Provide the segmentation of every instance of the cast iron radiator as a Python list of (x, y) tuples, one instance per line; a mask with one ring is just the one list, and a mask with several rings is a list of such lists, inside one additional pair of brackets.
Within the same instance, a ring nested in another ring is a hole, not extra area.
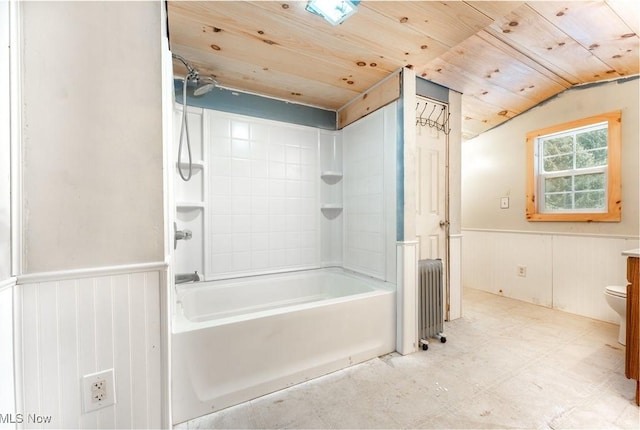
[(419, 316), (419, 334), (420, 342), (423, 350), (428, 350), (428, 338), (438, 338), (442, 343), (446, 342), (446, 338), (444, 334), (444, 316), (443, 265), (441, 259), (425, 259), (418, 262)]

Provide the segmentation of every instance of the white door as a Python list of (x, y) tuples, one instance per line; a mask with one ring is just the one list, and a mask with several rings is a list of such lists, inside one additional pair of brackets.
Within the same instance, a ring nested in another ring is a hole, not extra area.
[(418, 259), (434, 259), (438, 258), (443, 259), (445, 295), (448, 304), (448, 261), (447, 240), (448, 236), (447, 165), (447, 136), (444, 132), (433, 126), (436, 122), (442, 124), (448, 113), (447, 105), (421, 97), (417, 97), (418, 104), (417, 116), (421, 116), (424, 120), (416, 125), (417, 162), (416, 211), (416, 227), (419, 244)]

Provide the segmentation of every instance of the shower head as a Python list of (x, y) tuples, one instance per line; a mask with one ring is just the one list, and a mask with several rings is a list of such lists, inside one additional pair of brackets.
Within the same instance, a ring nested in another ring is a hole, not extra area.
[(214, 89), (217, 83), (212, 77), (201, 77), (197, 82), (197, 85), (193, 92), (193, 96), (201, 96), (209, 92)]

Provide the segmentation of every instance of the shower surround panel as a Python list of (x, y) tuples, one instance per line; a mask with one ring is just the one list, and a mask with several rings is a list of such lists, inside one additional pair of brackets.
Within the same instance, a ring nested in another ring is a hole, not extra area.
[(209, 187), (210, 217), (209, 241), (211, 260), (211, 274), (213, 278), (230, 277), (274, 271), (316, 267), (320, 264), (319, 247), (320, 240), (318, 191), (319, 187), (318, 148), (319, 131), (316, 129), (228, 114), (210, 110), (210, 139), (204, 143), (209, 145), (210, 161)]

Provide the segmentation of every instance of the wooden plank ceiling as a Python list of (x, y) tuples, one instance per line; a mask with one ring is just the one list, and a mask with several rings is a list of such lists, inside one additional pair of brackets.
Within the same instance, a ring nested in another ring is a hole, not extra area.
[[(631, 0), (545, 2), (471, 1), (361, 1), (357, 13), (338, 26), (332, 26), (319, 17), (304, 10), (307, 1), (168, 1), (168, 11), (171, 51), (188, 59), (204, 76), (211, 75), (223, 86), (332, 110), (337, 110), (398, 69), (404, 67), (412, 68), (417, 75), (463, 93), (463, 139), (471, 138), (572, 86), (639, 74), (639, 40), (640, 2)], [(184, 75), (184, 66), (175, 60), (175, 75)]]

